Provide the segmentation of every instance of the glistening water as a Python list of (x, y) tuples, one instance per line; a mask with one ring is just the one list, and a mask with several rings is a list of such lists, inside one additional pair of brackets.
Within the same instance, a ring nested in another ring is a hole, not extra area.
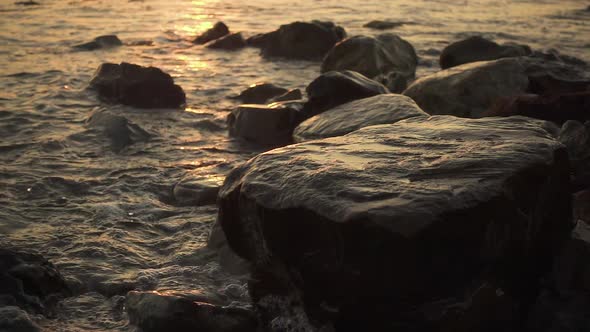
[[(561, 0), (466, 0), (462, 1), (420, 0), (308, 0), (292, 1), (270, 0), (204, 0), (200, 1), (128, 0), (38, 0), (40, 6), (17, 6), (13, 0), (0, 0), (0, 246), (39, 252), (51, 259), (79, 292), (61, 303), (55, 319), (36, 318), (47, 331), (130, 330), (121, 302), (128, 289), (225, 292), (227, 284), (240, 283), (221, 270), (203, 247), (217, 211), (215, 206), (179, 206), (170, 199), (173, 186), (183, 178), (196, 176), (219, 182), (231, 168), (256, 154), (260, 149), (227, 136), (225, 117), (237, 102), (229, 98), (255, 82), (270, 82), (288, 88), (304, 88), (319, 72), (319, 62), (261, 59), (258, 49), (248, 48), (233, 52), (208, 50), (189, 41), (219, 20), (247, 36), (276, 29), (279, 25), (299, 20), (330, 20), (346, 28), (348, 35), (380, 33), (363, 27), (371, 19), (385, 19), (406, 23), (392, 30), (412, 43), (420, 57), (418, 77), (438, 70), (439, 51), (450, 42), (478, 33), (499, 42), (524, 43), (538, 50), (554, 49), (590, 62), (590, 13), (587, 1)], [(143, 110), (103, 103), (85, 89), (99, 63), (123, 61), (158, 67), (171, 74), (187, 95), (186, 110)], [(150, 137), (120, 148), (115, 131), (103, 128), (100, 121), (89, 121), (90, 115), (116, 114), (148, 131)], [(71, 46), (107, 34), (117, 34), (128, 46), (90, 52), (73, 52)], [(239, 301), (245, 299), (234, 292), (227, 297)]]

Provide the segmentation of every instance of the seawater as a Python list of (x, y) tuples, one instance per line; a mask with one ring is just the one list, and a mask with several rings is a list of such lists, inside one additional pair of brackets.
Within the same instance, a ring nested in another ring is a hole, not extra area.
[[(270, 82), (287, 88), (303, 88), (319, 74), (319, 62), (268, 60), (261, 58), (257, 49), (249, 48), (234, 52), (208, 50), (189, 41), (219, 20), (247, 36), (276, 29), (279, 25), (299, 20), (329, 20), (345, 27), (349, 35), (380, 33), (362, 26), (373, 18), (406, 23), (392, 30), (413, 44), (420, 58), (417, 77), (437, 71), (439, 51), (451, 42), (477, 33), (500, 42), (522, 43), (541, 51), (549, 48), (590, 62), (590, 14), (588, 1), (562, 0), (467, 0), (459, 1), (425, 0), (310, 0), (290, 1), (270, 0), (132, 1), (110, 0), (38, 0), (40, 6), (18, 6), (11, 0), (0, 0), (0, 246), (40, 252), (55, 263), (78, 293), (62, 302), (54, 319), (36, 318), (47, 331), (130, 331), (122, 303), (127, 289), (197, 291), (223, 294), (229, 284), (244, 284), (219, 269), (211, 253), (203, 249), (217, 211), (215, 206), (177, 206), (170, 201), (172, 187), (183, 178), (198, 176), (220, 181), (235, 166), (261, 152), (260, 148), (228, 137), (224, 119), (237, 102), (229, 98), (255, 82)], [(160, 68), (171, 74), (187, 95), (186, 110), (143, 110), (103, 103), (85, 88), (100, 63), (123, 61)], [(108, 133), (88, 122), (90, 115), (103, 112), (120, 115), (147, 131), (151, 138), (120, 149), (114, 149)], [(122, 47), (90, 52), (73, 52), (71, 46), (107, 34), (116, 34), (125, 42), (152, 41), (151, 45)], [(234, 292), (227, 297), (239, 302), (247, 299)]]

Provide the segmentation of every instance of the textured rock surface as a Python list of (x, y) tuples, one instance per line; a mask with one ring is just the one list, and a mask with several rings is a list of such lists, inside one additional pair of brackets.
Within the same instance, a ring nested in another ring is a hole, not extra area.
[(264, 104), (270, 99), (284, 94), (288, 92), (288, 90), (270, 83), (258, 83), (250, 86), (245, 90), (243, 91), (235, 98), (240, 100), (246, 104)]
[(463, 40), (455, 42), (444, 48), (440, 56), (440, 65), (442, 69), (445, 69), (463, 64), (472, 62), (493, 60), (502, 58), (523, 56), (531, 54), (531, 49), (527, 46), (510, 44), (500, 45), (494, 42), (479, 36), (474, 36)]
[(219, 38), (210, 42), (206, 46), (207, 48), (214, 49), (231, 50), (235, 50), (240, 49), (246, 46), (246, 42), (240, 32), (230, 34)]
[(389, 92), (387, 88), (378, 82), (372, 80), (359, 73), (352, 71), (331, 71), (323, 74), (316, 78), (305, 88), (309, 99), (306, 105), (306, 114), (312, 116), (319, 113), (336, 106), (353, 100), (365, 98)]
[(511, 96), (525, 93), (529, 85), (529, 81), (525, 71), (525, 67), (518, 59), (510, 58), (487, 62), (477, 62), (454, 67), (414, 81), (403, 93), (415, 100), (420, 107), (429, 114), (448, 114), (463, 117), (480, 117), (501, 97)]
[(578, 189), (590, 189), (590, 121), (585, 122), (584, 124), (578, 121), (568, 121), (563, 124), (559, 137), (559, 140), (568, 148), (573, 174), (576, 184), (581, 187)]
[(288, 104), (276, 103), (268, 105), (244, 104), (234, 109), (227, 119), (229, 131), (230, 135), (242, 138), (251, 142), (264, 145), (277, 146), (287, 144), (291, 142), (293, 129), (295, 128), (300, 111)]
[(137, 142), (144, 142), (150, 139), (151, 135), (139, 126), (123, 116), (101, 109), (98, 109), (93, 112), (86, 121), (86, 126), (92, 130), (100, 130), (104, 135), (110, 139), (111, 148), (116, 152), (118, 152), (130, 145)]
[(40, 328), (32, 321), (27, 313), (19, 308), (14, 306), (7, 306), (3, 307), (0, 307), (0, 331), (5, 332), (41, 332)]
[(140, 108), (180, 108), (185, 102), (185, 94), (181, 87), (175, 84), (171, 76), (159, 69), (154, 67), (143, 67), (138, 65), (122, 62), (121, 64), (105, 63), (100, 65), (89, 84), (90, 88), (95, 89), (101, 98)]
[[(530, 282), (551, 269), (553, 256), (569, 235), (571, 212), (567, 152), (555, 138), (557, 129), (549, 123), (522, 117), (473, 119), (438, 116), (412, 118), (392, 124), (367, 127), (344, 136), (297, 144), (263, 153), (230, 173), (219, 193), (219, 220), (231, 247), (240, 255), (253, 263), (252, 297), (261, 305), (265, 298), (299, 294), (308, 315), (317, 321), (366, 324), (388, 330), (416, 305), (462, 294), (467, 286), (483, 278), (492, 280), (510, 296), (521, 302), (536, 293), (536, 283)], [(410, 325), (426, 318), (422, 317), (405, 317)]]
[(302, 93), (300, 89), (292, 89), (278, 96), (272, 98), (268, 100), (269, 103), (280, 102), (284, 101), (299, 100), (303, 98), (303, 97)]
[(262, 55), (266, 57), (280, 57), (309, 60), (319, 60), (339, 41), (343, 39), (345, 35), (344, 29), (329, 22), (311, 21), (313, 22), (296, 22), (281, 26), (278, 30), (269, 33), (255, 41), (251, 41), (250, 44), (262, 47)]
[(370, 78), (374, 79), (378, 76), (385, 76), (393, 72), (407, 80), (414, 77), (418, 60), (414, 49), (412, 45), (398, 36), (393, 34), (388, 33), (379, 35), (374, 38), (365, 36), (355, 36), (344, 40), (335, 45), (325, 57), (321, 67), (321, 72), (338, 71), (349, 70), (358, 72)]
[(124, 45), (123, 44), (120, 39), (115, 35), (106, 35), (102, 36), (96, 37), (93, 41), (73, 46), (75, 49), (82, 50), (90, 51), (99, 49), (115, 47)]
[(219, 188), (221, 185), (222, 180), (218, 177), (196, 176), (191, 175), (184, 178), (173, 187), (173, 195), (175, 204), (184, 206), (187, 205), (194, 205), (198, 206), (200, 205), (215, 204)]
[(214, 26), (206, 31), (202, 34), (197, 37), (193, 40), (193, 43), (198, 44), (205, 44), (209, 42), (222, 37), (229, 34), (229, 28), (222, 22), (217, 22)]
[(402, 95), (394, 94), (382, 94), (379, 95), (354, 101), (340, 105), (306, 120), (296, 127), (294, 134), (294, 138), (296, 142), (300, 142), (310, 140), (344, 135), (361, 128), (373, 125), (382, 124), (390, 124), (408, 118), (418, 116), (428, 116), (425, 112), (421, 110), (411, 98)]
[(129, 316), (130, 323), (139, 327), (145, 332), (175, 331), (180, 332), (200, 331), (205, 332), (221, 332), (228, 331), (247, 332), (256, 331), (257, 323), (256, 319), (252, 312), (239, 308), (224, 307), (194, 300), (168, 293), (148, 292), (139, 292), (133, 291), (128, 293), (126, 300), (126, 309)]

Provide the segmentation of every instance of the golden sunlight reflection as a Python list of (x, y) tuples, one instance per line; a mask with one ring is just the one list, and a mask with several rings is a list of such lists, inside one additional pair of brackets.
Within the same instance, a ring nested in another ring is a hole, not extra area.
[(182, 65), (177, 66), (177, 67), (185, 69), (187, 68), (192, 71), (196, 71), (207, 68), (208, 67), (208, 63), (204, 61), (202, 61), (199, 57), (186, 55), (178, 55), (178, 60), (179, 60), (185, 63)]
[(175, 30), (178, 34), (183, 35), (194, 36), (212, 27), (215, 19), (214, 15), (206, 13), (204, 7), (212, 1), (192, 1), (192, 12), (188, 13), (183, 17), (190, 20), (189, 24), (176, 25)]

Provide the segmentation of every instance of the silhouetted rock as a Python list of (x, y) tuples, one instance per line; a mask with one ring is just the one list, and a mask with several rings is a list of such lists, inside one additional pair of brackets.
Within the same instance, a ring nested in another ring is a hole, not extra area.
[(569, 120), (585, 121), (590, 119), (590, 91), (576, 93), (558, 94), (542, 96), (533, 94), (519, 95), (508, 97), (500, 98), (485, 116), (503, 116), (522, 115), (539, 119), (551, 121), (561, 125)]
[(380, 30), (386, 30), (391, 29), (402, 26), (402, 25), (411, 24), (413, 23), (408, 22), (397, 22), (391, 21), (377, 20), (373, 20), (363, 25), (363, 27), (366, 27), (371, 29)]
[(230, 135), (242, 138), (257, 144), (272, 146), (278, 146), (287, 144), (291, 142), (293, 129), (296, 125), (300, 110), (288, 104), (278, 103), (274, 103), (269, 105), (247, 104), (241, 105), (232, 111), (227, 120)]
[[(357, 36), (346, 39), (335, 45), (325, 57), (321, 67), (321, 72), (350, 70), (358, 72), (370, 78), (374, 79), (379, 76), (383, 79), (392, 73), (406, 81), (414, 77), (417, 64), (417, 56), (412, 45), (398, 36), (390, 33), (386, 33), (375, 37)], [(397, 90), (391, 92), (400, 92), (404, 90), (399, 87), (405, 88), (405, 82), (402, 85), (391, 79), (386, 82), (395, 82), (398, 84), (392, 84)]]
[(152, 136), (139, 126), (123, 116), (103, 110), (97, 110), (90, 115), (86, 122), (87, 127), (100, 130), (104, 135), (110, 139), (111, 143), (111, 147), (115, 152), (119, 152), (128, 146), (136, 142), (143, 142), (148, 140)]
[(205, 47), (212, 49), (235, 50), (240, 49), (246, 46), (246, 42), (242, 36), (241, 32), (230, 34), (210, 42)]
[(245, 90), (240, 93), (236, 98), (247, 104), (264, 104), (271, 98), (280, 96), (288, 92), (288, 89), (282, 88), (270, 83), (258, 83), (252, 85)]
[(197, 331), (208, 332), (255, 332), (257, 327), (257, 320), (253, 313), (245, 309), (234, 307), (223, 307), (182, 297), (171, 293), (151, 292), (139, 292), (133, 291), (128, 293), (125, 306), (128, 314), (130, 323), (140, 328), (145, 332), (159, 332), (164, 331), (187, 332)]
[(311, 21), (313, 22), (296, 22), (281, 26), (278, 30), (266, 34), (266, 36), (257, 38), (256, 42), (250, 41), (250, 45), (261, 45), (262, 51), (262, 55), (266, 57), (281, 57), (306, 60), (319, 60), (339, 41), (343, 39), (345, 35), (344, 29), (329, 22)]
[(380, 94), (389, 93), (388, 89), (378, 82), (372, 80), (356, 72), (346, 70), (341, 72), (335, 71), (324, 73), (312, 81), (306, 88), (306, 90), (309, 100), (306, 104), (305, 111), (306, 116), (309, 117), (320, 113), (328, 109), (353, 100), (365, 98)]
[(575, 220), (576, 225), (571, 234), (570, 238), (563, 248), (556, 261), (556, 264), (553, 272), (558, 288), (562, 293), (570, 291), (587, 292), (590, 294), (590, 222), (581, 219)]
[(11, 305), (18, 306), (28, 311), (45, 314), (50, 314), (57, 301), (69, 295), (70, 292), (63, 277), (55, 267), (55, 266), (41, 256), (36, 254), (19, 252), (5, 249), (0, 249), (0, 296), (4, 305)]
[(403, 93), (415, 100), (418, 105), (429, 114), (446, 114), (464, 117), (481, 117), (499, 98), (522, 94), (527, 91), (529, 84), (528, 76), (525, 72), (525, 66), (516, 58), (507, 58), (493, 61), (472, 63), (455, 67), (418, 79), (411, 84)]
[(105, 63), (99, 66), (90, 83), (90, 88), (95, 89), (101, 97), (111, 101), (140, 108), (179, 108), (185, 104), (185, 94), (181, 87), (175, 84), (171, 76), (158, 68), (152, 67), (143, 67), (138, 65), (122, 62), (121, 64)]
[(298, 142), (344, 135), (364, 127), (380, 124), (390, 124), (408, 118), (418, 116), (427, 116), (427, 113), (421, 110), (411, 98), (402, 95), (394, 94), (381, 94), (375, 96), (349, 102), (335, 107), (329, 110), (308, 119), (301, 123), (294, 131), (294, 140)]
[(284, 101), (299, 100), (303, 98), (303, 96), (300, 89), (292, 89), (280, 95), (272, 98), (267, 101), (269, 103), (280, 102)]
[(267, 44), (270, 39), (272, 35), (272, 33), (261, 33), (248, 37), (246, 40), (247, 46), (255, 47), (260, 48), (264, 47)]
[(173, 196), (177, 205), (189, 205), (198, 206), (202, 205), (215, 204), (218, 191), (222, 181), (218, 178), (207, 176), (189, 175), (173, 186)]
[(217, 39), (229, 34), (229, 28), (222, 22), (217, 22), (214, 26), (203, 33), (194, 39), (192, 43), (199, 44), (205, 44), (209, 42)]
[(35, 1), (19, 1), (14, 3), (16, 5), (28, 6), (39, 5), (40, 5), (40, 3)]
[(585, 332), (589, 331), (590, 321), (590, 296), (586, 293), (576, 292), (565, 294), (556, 294), (549, 291), (544, 291), (539, 297), (531, 310), (525, 331), (530, 332)]
[(582, 178), (586, 177), (590, 178), (590, 121), (588, 121), (584, 124), (578, 121), (568, 121), (563, 124), (559, 137), (559, 140), (567, 147), (574, 178)]
[(474, 36), (463, 40), (455, 42), (444, 48), (440, 56), (440, 65), (442, 69), (446, 69), (452, 67), (467, 63), (482, 61), (494, 60), (507, 57), (515, 57), (528, 55), (532, 52), (529, 46), (523, 45), (508, 44), (500, 45), (494, 42), (479, 36)]
[(27, 313), (19, 308), (14, 306), (0, 306), (0, 331), (5, 332), (41, 332), (41, 329), (32, 321)]
[(122, 46), (123, 44), (119, 38), (115, 35), (105, 35), (103, 36), (96, 37), (93, 41), (86, 43), (73, 46), (73, 48), (80, 50), (90, 51), (100, 49)]
[[(465, 291), (485, 280), (494, 280), (492, 291), (502, 290), (519, 307), (537, 294), (538, 284), (534, 281), (551, 270), (554, 255), (567, 239), (571, 229), (571, 205), (567, 152), (554, 137), (558, 129), (550, 123), (524, 117), (467, 119), (448, 116), (413, 117), (393, 124), (367, 127), (343, 136), (301, 143), (260, 154), (232, 171), (220, 190), (218, 219), (232, 248), (253, 264), (251, 293), (263, 317), (277, 317), (297, 304), (302, 305), (311, 321), (332, 322), (337, 326), (363, 326), (372, 331), (410, 330), (422, 324), (424, 316), (409, 317), (404, 329), (400, 329), (399, 313), (410, 314), (418, 306), (436, 299), (462, 298)], [(475, 309), (469, 314), (476, 319), (485, 315)], [(291, 306), (272, 306), (282, 298)], [(440, 331), (439, 326), (432, 326), (418, 331)]]

